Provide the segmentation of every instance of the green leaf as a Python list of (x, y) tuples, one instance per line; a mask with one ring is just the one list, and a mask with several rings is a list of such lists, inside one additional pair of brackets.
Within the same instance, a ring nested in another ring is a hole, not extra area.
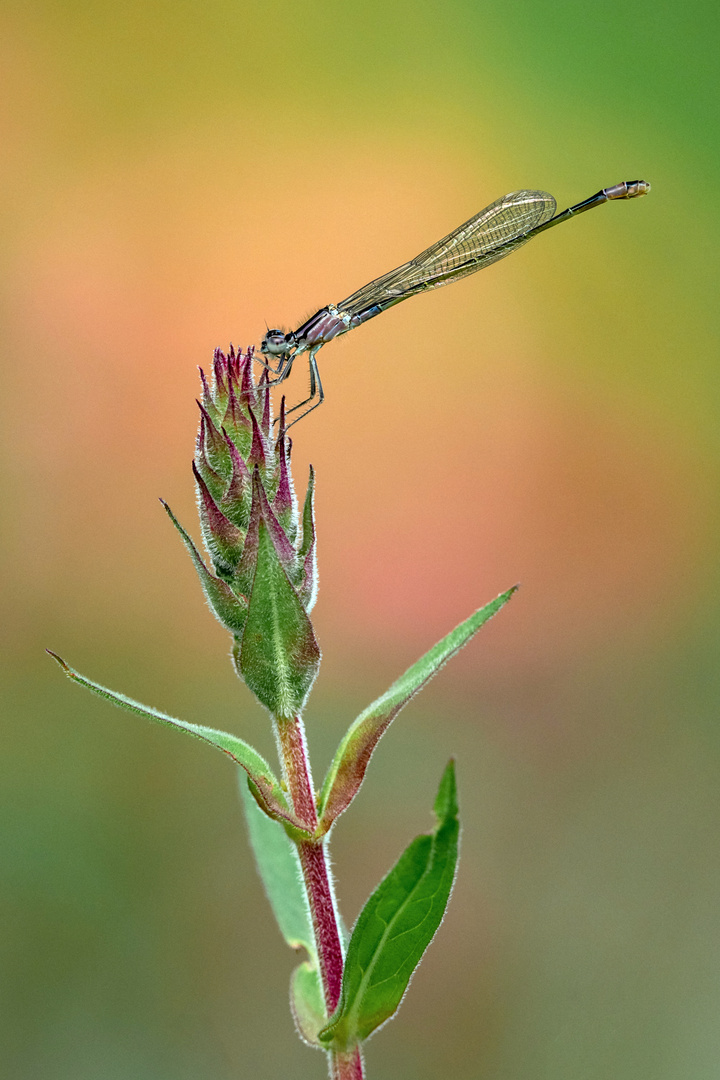
[(325, 779), (319, 800), (319, 823), (316, 835), (323, 836), (353, 799), (361, 786), (370, 758), (379, 740), (399, 712), (448, 660), (459, 651), (490, 618), (505, 605), (517, 589), (516, 585), (480, 609), (453, 630), (412, 666), (379, 698), (373, 703), (353, 722), (340, 744)]
[(302, 539), (299, 548), (299, 554), (302, 560), (310, 553), (315, 544), (314, 494), (315, 484), (315, 474), (312, 465), (310, 465), (308, 482), (302, 516)]
[(181, 537), (191, 557), (207, 600), (212, 610), (222, 625), (235, 634), (239, 634), (244, 627), (247, 610), (247, 599), (234, 593), (226, 582), (211, 573), (206, 566), (190, 536), (180, 524), (167, 504), (160, 500), (173, 525)]
[(246, 771), (254, 797), (261, 809), (272, 818), (287, 824), (304, 835), (308, 834), (289, 807), (283, 791), (268, 762), (249, 745), (235, 735), (176, 719), (151, 707), (145, 706), (121, 694), (108, 689), (82, 675), (51, 650), (46, 650), (58, 663), (69, 678), (119, 707), (159, 723), (173, 727), (206, 742), (226, 754)]
[(319, 1031), (325, 1027), (327, 1021), (320, 975), (317, 967), (306, 961), (298, 966), (292, 974), (290, 988), (290, 996), (291, 1008), (296, 1028), (301, 1039), (308, 1045), (322, 1049), (326, 1048), (319, 1038)]
[(250, 840), (259, 874), (282, 936), (292, 949), (304, 948), (310, 958), (298, 966), (291, 977), (290, 992), (291, 1007), (298, 1034), (309, 1045), (323, 1047), (318, 1038), (318, 1032), (327, 1022), (324, 1000), (307, 898), (296, 847), (289, 840), (282, 825), (264, 815), (257, 805), (244, 774), (240, 774), (240, 789)]
[(316, 960), (314, 941), (306, 894), (296, 847), (289, 839), (282, 825), (266, 816), (258, 806), (244, 774), (240, 774), (240, 790), (250, 840), (259, 874), (280, 930), (287, 944), (294, 949), (305, 948), (314, 964)]
[(353, 930), (345, 963), (340, 1001), (328, 1025), (318, 1033), (323, 1044), (345, 1050), (364, 1040), (397, 1010), (413, 973), (442, 920), (453, 884), (457, 860), (459, 829), (454, 763), (451, 759), (444, 772), (434, 807), (438, 825), (432, 834), (419, 836), (412, 842), (366, 903)]
[(320, 652), (311, 624), (299, 598), (282, 566), (265, 522), (262, 518), (259, 523), (257, 563), (239, 655), (239, 666), (243, 679), (265, 707), (275, 716), (289, 718), (301, 713), (319, 668)]
[(298, 554), (302, 564), (302, 581), (299, 587), (299, 593), (305, 609), (309, 612), (314, 606), (317, 594), (317, 582), (318, 578), (314, 510), (314, 471), (311, 465), (302, 518), (302, 538)]
[(433, 834), (417, 837), (369, 899), (354, 928), (348, 950), (339, 1005), (329, 1024), (319, 1035), (323, 1042), (345, 1049), (366, 1038), (397, 1010), (412, 974), (441, 922), (451, 890), (455, 872), (459, 829), (454, 768), (452, 760), (444, 771), (435, 805), (437, 826)]

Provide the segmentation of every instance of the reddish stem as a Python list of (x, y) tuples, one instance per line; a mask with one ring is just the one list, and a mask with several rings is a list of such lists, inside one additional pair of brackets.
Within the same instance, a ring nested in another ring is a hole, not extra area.
[(363, 1062), (359, 1047), (355, 1048), (347, 1053), (336, 1051), (332, 1054), (331, 1063), (331, 1080), (364, 1080)]
[[(342, 979), (343, 957), (334, 898), (325, 846), (325, 842), (299, 841), (297, 846), (310, 908), (328, 1016), (332, 1014), (339, 1000)], [(315, 829), (318, 819), (302, 720), (298, 717), (289, 719), (276, 718), (276, 731), (284, 775), (295, 813), (309, 829)], [(347, 1080), (363, 1074), (346, 1072), (338, 1073), (338, 1080)]]
[(324, 844), (315, 844), (308, 842), (299, 842), (298, 849), (304, 880), (308, 895), (328, 1015), (332, 1015), (337, 1005), (340, 995), (343, 966), (343, 957), (337, 922), (337, 914), (335, 909)]
[[(328, 1017), (334, 1012), (340, 996), (344, 961), (325, 840), (316, 842), (302, 841), (296, 843), (309, 903)], [(297, 718), (276, 718), (275, 728), (284, 775), (295, 813), (308, 828), (314, 829), (318, 822), (316, 805), (302, 720)], [(362, 1058), (359, 1047), (345, 1052), (330, 1050), (331, 1080), (363, 1080), (364, 1076)]]

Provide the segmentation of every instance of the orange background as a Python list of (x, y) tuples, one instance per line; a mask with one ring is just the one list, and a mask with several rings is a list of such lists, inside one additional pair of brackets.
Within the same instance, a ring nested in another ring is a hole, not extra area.
[[(327, 403), (293, 431), (296, 486), (316, 466), (321, 592), (314, 618), (325, 661), (306, 716), (317, 782), (350, 719), (466, 614), (518, 580), (521, 593), (400, 717), (380, 748), (361, 796), (333, 835), (339, 897), (348, 923), (410, 838), (427, 827), (436, 784), (447, 757), (457, 755), (465, 849), (449, 914), (395, 1022), (368, 1045), (369, 1079), (702, 1080), (715, 1076), (718, 1053), (718, 629), (717, 198), (718, 95), (715, 5), (517, 3), (306, 3), (6, 4), (2, 16), (1, 144), (4, 505), (4, 897), (4, 1059), (16, 1080), (171, 1080), (323, 1076), (323, 1062), (296, 1042), (285, 1000), (291, 964), (256, 881), (229, 766), (197, 745), (117, 712), (64, 683), (42, 650), (49, 645), (90, 677), (185, 719), (234, 730), (271, 756), (269, 724), (230, 670), (227, 636), (205, 609), (193, 572), (156, 499), (162, 495), (197, 536), (190, 466), (196, 422), (197, 364), (209, 365), (214, 346), (259, 344), (265, 324), (289, 327), (413, 255), (508, 190), (547, 187), (562, 208), (624, 178), (652, 181), (649, 198), (607, 206), (543, 237), (480, 275), (399, 306), (319, 353)], [(307, 384), (300, 368), (287, 390), (300, 398)]]

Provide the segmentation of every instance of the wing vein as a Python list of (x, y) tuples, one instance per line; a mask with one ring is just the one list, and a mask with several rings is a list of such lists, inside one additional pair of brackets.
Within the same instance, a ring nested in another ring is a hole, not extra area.
[(353, 317), (376, 305), (381, 309), (426, 289), (437, 288), (466, 276), (510, 254), (529, 239), (528, 232), (551, 219), (556, 209), (555, 199), (543, 191), (521, 190), (502, 197), (411, 260), (367, 284), (336, 306)]

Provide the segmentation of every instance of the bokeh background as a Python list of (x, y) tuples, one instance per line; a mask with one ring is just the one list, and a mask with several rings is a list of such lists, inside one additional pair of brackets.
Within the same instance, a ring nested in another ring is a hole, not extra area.
[[(720, 1066), (720, 894), (718, 759), (720, 693), (718, 335), (718, 7), (712, 0), (608, 0), (598, 7), (559, 0), (381, 2), (4, 0), (1, 17), (2, 398), (3, 482), (2, 972), (2, 1070), (12, 1080), (308, 1080), (325, 1075), (321, 1057), (297, 1043), (286, 1004), (292, 958), (275, 930), (251, 862), (230, 765), (205, 747), (116, 711), (63, 680), (42, 649), (49, 645), (93, 678), (183, 718), (232, 729), (272, 756), (268, 721), (230, 670), (227, 637), (205, 608), (191, 568), (156, 499), (162, 495), (196, 532), (191, 471), (198, 364), (208, 364), (214, 346), (258, 344), (266, 323), (288, 327), (414, 254), (508, 190), (547, 187), (563, 207), (624, 178), (652, 181), (649, 198), (602, 207), (465, 282), (400, 306), (320, 353), (328, 403), (295, 430), (295, 480), (302, 491), (308, 462), (318, 470), (321, 590), (315, 621), (325, 660), (306, 718), (317, 780), (348, 722), (414, 659), (472, 610), (518, 580), (521, 593), (398, 719), (373, 762), (364, 790), (333, 836), (339, 896), (348, 923), (409, 839), (429, 826), (434, 789), (447, 757), (458, 757), (465, 849), (449, 914), (395, 1021), (368, 1044), (370, 1080), (716, 1080)], [(289, 389), (300, 398), (307, 384), (299, 371)]]

